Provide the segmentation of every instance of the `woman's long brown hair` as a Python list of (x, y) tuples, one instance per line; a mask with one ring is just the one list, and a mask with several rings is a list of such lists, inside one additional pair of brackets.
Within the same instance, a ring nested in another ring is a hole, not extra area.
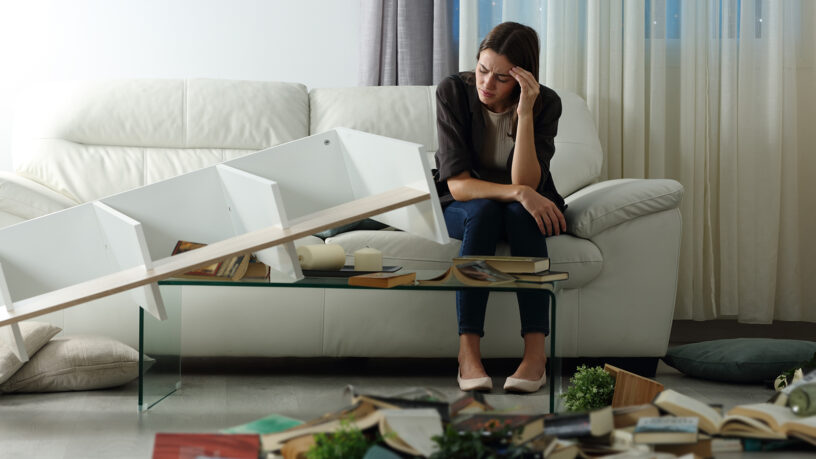
[[(500, 55), (504, 56), (514, 65), (529, 71), (538, 82), (539, 78), (539, 54), (540, 46), (538, 36), (534, 29), (516, 22), (504, 22), (493, 28), (485, 37), (479, 47), (476, 57), (477, 62), (482, 51), (489, 48)], [(518, 115), (515, 110), (520, 94), (520, 87), (517, 85), (510, 97), (514, 107), (514, 112), (511, 125), (511, 132), (507, 134), (515, 139), (518, 119)], [(542, 108), (542, 100), (540, 95), (533, 107), (533, 116), (538, 115)]]

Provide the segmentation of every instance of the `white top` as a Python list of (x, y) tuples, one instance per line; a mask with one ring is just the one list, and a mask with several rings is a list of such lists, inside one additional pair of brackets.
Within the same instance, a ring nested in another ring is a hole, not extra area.
[(488, 168), (504, 172), (507, 170), (507, 161), (514, 144), (513, 138), (509, 136), (512, 127), (513, 109), (509, 109), (501, 113), (495, 113), (482, 106), (482, 110), (485, 122), (485, 129), (484, 142), (480, 157), (481, 162)]

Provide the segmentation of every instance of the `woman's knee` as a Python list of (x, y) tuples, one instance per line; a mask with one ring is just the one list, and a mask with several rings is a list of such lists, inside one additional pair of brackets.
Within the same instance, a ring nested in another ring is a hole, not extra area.
[(504, 208), (504, 214), (505, 218), (509, 221), (518, 222), (524, 222), (535, 223), (532, 217), (528, 211), (518, 202), (512, 202), (507, 204)]
[(509, 235), (516, 233), (529, 233), (540, 234), (537, 223), (530, 213), (518, 202), (514, 202), (507, 205), (504, 209), (503, 217)]
[(487, 199), (476, 199), (468, 202), (467, 210), (468, 214), (467, 219), (470, 223), (482, 224), (499, 223), (503, 221), (504, 209), (504, 204), (495, 200)]

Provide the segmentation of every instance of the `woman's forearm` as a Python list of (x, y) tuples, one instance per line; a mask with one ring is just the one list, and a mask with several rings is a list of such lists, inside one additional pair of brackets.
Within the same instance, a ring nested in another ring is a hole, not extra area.
[(535, 148), (533, 118), (532, 113), (518, 118), (518, 122), (513, 159), (511, 167), (511, 180), (513, 185), (525, 185), (534, 189), (537, 187), (541, 177), (541, 168), (539, 164)]
[(458, 201), (469, 201), (475, 199), (491, 199), (504, 202), (511, 202), (519, 200), (522, 186), (511, 184), (506, 185), (482, 180), (470, 177), (468, 173), (464, 173), (459, 176), (448, 179), (448, 186), (452, 196)]

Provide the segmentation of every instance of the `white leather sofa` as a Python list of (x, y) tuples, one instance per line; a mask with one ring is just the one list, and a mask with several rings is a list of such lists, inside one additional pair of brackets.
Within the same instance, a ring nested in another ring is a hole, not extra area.
[[(15, 113), (13, 173), (0, 172), (0, 226), (8, 225), (340, 126), (420, 143), (430, 156), (437, 148), (434, 87), (368, 87), (308, 90), (301, 84), (197, 79), (179, 80), (128, 80), (58, 83), (39, 86), (23, 97)], [(564, 106), (551, 169), (558, 189), (567, 199), (568, 233), (547, 240), (553, 269), (571, 273), (557, 296), (557, 335), (559, 354), (570, 357), (657, 357), (665, 354), (673, 317), (680, 241), (682, 185), (672, 180), (615, 180), (598, 182), (603, 158), (592, 118), (583, 100), (570, 92), (559, 92)], [(298, 288), (184, 287), (182, 347), (185, 356), (282, 356), (455, 357), (458, 345), (454, 293), (304, 289)], [(458, 252), (459, 240), (443, 246), (399, 231), (349, 231), (326, 240), (343, 246), (348, 254), (365, 245), (383, 250), (386, 265), (400, 265), (409, 269), (444, 268)], [(138, 311), (114, 296), (45, 316), (68, 333), (95, 333), (113, 336), (133, 346), (137, 346)], [(485, 357), (519, 357), (523, 351), (515, 295), (494, 293), (490, 299), (482, 348)], [(298, 243), (322, 243), (312, 236)]]

